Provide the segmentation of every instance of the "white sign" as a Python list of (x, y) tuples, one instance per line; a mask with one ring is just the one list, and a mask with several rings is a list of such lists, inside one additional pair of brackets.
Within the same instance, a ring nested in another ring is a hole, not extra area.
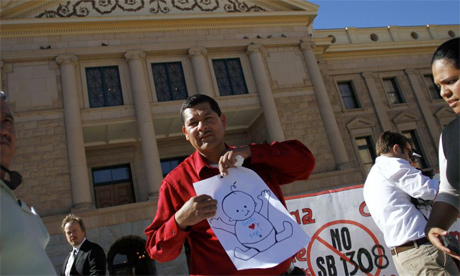
[(332, 190), (295, 197), (288, 198), (287, 202), (288, 210), (311, 238), (310, 243), (298, 253), (293, 261), (296, 266), (301, 268), (305, 271), (306, 275), (323, 276), (339, 275), (343, 276), (354, 275), (393, 276), (398, 275), (392, 261), (390, 249), (386, 247), (382, 234), (369, 214), (362, 195), (363, 184), (336, 190)]
[(224, 177), (216, 176), (194, 183), (194, 187), (197, 195), (205, 194), (209, 195), (218, 201), (218, 207), (216, 216), (208, 220), (211, 227), (237, 269), (269, 268), (277, 265), (291, 257), (308, 244), (309, 240), (308, 236), (293, 218), (260, 177), (253, 171), (243, 167), (229, 168), (228, 175)]

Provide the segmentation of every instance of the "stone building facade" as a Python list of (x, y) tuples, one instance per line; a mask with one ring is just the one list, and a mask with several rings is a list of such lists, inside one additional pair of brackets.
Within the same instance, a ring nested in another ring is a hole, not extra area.
[(100, 244), (107, 253), (109, 272), (142, 271), (146, 274), (187, 274), (185, 255), (170, 263), (159, 264), (147, 259), (143, 250), (145, 239), (143, 231), (155, 215), (158, 191), (164, 174), (193, 151), (181, 132), (181, 122), (178, 111), (185, 96), (197, 93), (210, 95), (219, 102), (228, 120), (227, 139), (229, 144), (244, 144), (279, 140), (298, 139), (309, 147), (316, 156), (317, 166), (310, 180), (287, 184), (283, 189), (286, 196), (363, 183), (374, 158), (374, 142), (383, 130), (399, 130), (412, 139), (424, 157), (423, 170), (429, 173), (438, 169), (437, 148), (441, 128), (456, 116), (438, 95), (431, 81), (430, 58), (436, 47), (444, 41), (460, 35), (460, 25), (332, 29), (314, 30), (314, 19), (318, 12), (318, 6), (302, 0), (211, 0), (207, 1), (151, 0), (60, 0), (42, 1), (17, 0), (1, 2), (1, 69), (0, 88), (8, 93), (15, 115), (19, 147), (12, 168), (22, 173), (24, 180), (16, 194), (39, 212), (52, 236), (47, 251), (58, 271), (70, 249), (60, 229), (60, 221), (70, 212), (78, 214), (87, 224), (88, 238)]

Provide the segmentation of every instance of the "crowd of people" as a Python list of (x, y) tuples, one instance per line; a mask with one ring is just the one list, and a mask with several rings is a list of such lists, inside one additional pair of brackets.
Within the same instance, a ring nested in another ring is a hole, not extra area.
[[(192, 183), (217, 175), (226, 176), (229, 169), (239, 162), (237, 156), (243, 160), (243, 166), (256, 172), (280, 201), (286, 204), (280, 186), (294, 181), (308, 179), (315, 167), (315, 159), (311, 151), (299, 141), (295, 140), (237, 146), (228, 145), (225, 140), (226, 118), (216, 101), (208, 96), (198, 94), (188, 97), (181, 107), (180, 114), (183, 123), (182, 132), (195, 151), (164, 178), (160, 188), (157, 211), (152, 223), (144, 230), (147, 237), (146, 249), (151, 258), (163, 262), (178, 258), (186, 242), (190, 247), (189, 269), (191, 275), (305, 275), (301, 269), (295, 267), (289, 258), (273, 268), (237, 270), (229, 258), (206, 220), (215, 216), (218, 204), (215, 199), (207, 195), (196, 195)], [(457, 220), (459, 213), (459, 148), (460, 118), (458, 117), (442, 131), (439, 148), (440, 180), (429, 178), (414, 166), (419, 157), (409, 139), (399, 132), (383, 131), (376, 144), (378, 156), (364, 184), (363, 194), (370, 213), (383, 234), (385, 242), (391, 251), (396, 269), (400, 275), (460, 275), (458, 267), (452, 258), (460, 260), (459, 252), (455, 252), (455, 244), (448, 245), (448, 228)], [(55, 269), (44, 251), (50, 237), (39, 216), (22, 201), (16, 198), (13, 190), (22, 183), (20, 173), (9, 170), (16, 147), (16, 138), (14, 117), (5, 93), (1, 91), (1, 179), (0, 184), (1, 222), (0, 226), (1, 250), (0, 271), (2, 275), (56, 275)], [(61, 275), (106, 275), (106, 257), (103, 249), (86, 238), (86, 229), (82, 219), (70, 213), (63, 219), (61, 228), (72, 249), (62, 265)], [(456, 114), (460, 115), (459, 37), (443, 43), (433, 55), (432, 70), (435, 84), (440, 90), (440, 94)], [(412, 198), (435, 201), (429, 219), (420, 211)]]

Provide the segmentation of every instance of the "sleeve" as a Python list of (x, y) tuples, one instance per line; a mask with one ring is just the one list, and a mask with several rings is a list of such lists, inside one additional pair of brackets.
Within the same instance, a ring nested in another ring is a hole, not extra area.
[(394, 171), (397, 171), (391, 177), (398, 187), (406, 193), (412, 197), (425, 200), (434, 200), (437, 194), (439, 186), (439, 180), (430, 178), (424, 175), (421, 171), (410, 165), (406, 160), (400, 159), (397, 164), (398, 168)]
[(146, 250), (151, 258), (160, 262), (165, 262), (173, 260), (179, 256), (186, 238), (188, 236), (188, 232), (183, 230), (178, 227), (174, 217), (178, 206), (180, 206), (178, 201), (180, 197), (175, 190), (167, 182), (163, 181), (159, 193), (158, 205), (155, 217), (151, 225), (144, 230), (147, 237)]
[(100, 246), (96, 244), (93, 250), (92, 249), (89, 255), (90, 273), (91, 276), (97, 276), (106, 275), (106, 256), (103, 250)]
[(437, 202), (444, 202), (451, 205), (460, 211), (459, 191), (453, 187), (449, 182), (447, 178), (446, 172), (447, 168), (447, 160), (444, 153), (442, 139), (442, 133), (439, 144), (439, 156), (440, 178), (440, 182), (439, 193), (436, 199)]
[(263, 164), (271, 167), (273, 172), (277, 175), (278, 181), (281, 184), (286, 184), (298, 180), (307, 180), (315, 167), (315, 158), (309, 149), (299, 141), (295, 140), (288, 140), (290, 141), (278, 142), (274, 142), (271, 144), (254, 144), (250, 145), (251, 151), (251, 164)]

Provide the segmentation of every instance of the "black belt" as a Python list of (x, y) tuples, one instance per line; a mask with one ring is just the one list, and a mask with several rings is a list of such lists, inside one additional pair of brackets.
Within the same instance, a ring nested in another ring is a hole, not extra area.
[(427, 243), (430, 241), (425, 237), (412, 241), (410, 241), (402, 245), (391, 248), (391, 254), (393, 255), (397, 255), (395, 254), (400, 253), (413, 248), (418, 247), (423, 244)]

